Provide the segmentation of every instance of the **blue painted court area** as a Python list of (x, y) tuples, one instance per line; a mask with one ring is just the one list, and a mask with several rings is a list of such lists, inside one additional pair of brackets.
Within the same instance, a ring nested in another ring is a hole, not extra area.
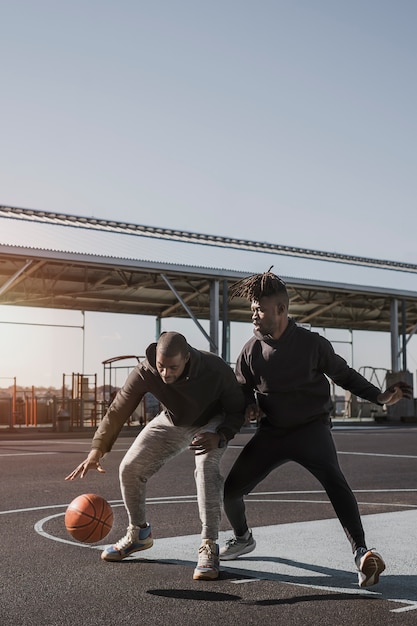
[[(149, 483), (148, 512), (156, 541), (150, 550), (133, 555), (121, 563), (105, 563), (100, 560), (101, 545), (88, 546), (72, 541), (62, 523), (66, 506), (77, 494), (89, 492), (99, 493), (111, 502), (116, 520), (107, 542), (114, 542), (124, 534), (126, 521), (118, 484), (117, 467), (132, 439), (120, 438), (105, 462), (106, 475), (89, 474), (85, 480), (68, 483), (62, 479), (87, 453), (90, 440), (73, 438), (23, 440), (9, 436), (0, 440), (1, 502), (0, 525), (8, 545), (3, 544), (0, 605), (2, 625), (115, 624), (197, 624), (282, 624), (311, 625), (374, 624), (417, 624), (417, 445), (417, 428), (336, 430), (334, 434), (343, 468), (357, 496), (369, 545), (381, 552), (388, 566), (377, 586), (359, 590), (349, 545), (320, 485), (302, 469), (290, 463), (269, 476), (247, 500), (248, 513), (257, 543), (256, 550), (245, 557), (223, 563), (219, 581), (192, 581), (199, 542), (199, 525), (192, 471), (194, 459), (187, 452), (165, 466)], [(240, 434), (224, 456), (225, 474), (250, 434)], [(220, 543), (230, 536), (227, 520), (223, 519)]]

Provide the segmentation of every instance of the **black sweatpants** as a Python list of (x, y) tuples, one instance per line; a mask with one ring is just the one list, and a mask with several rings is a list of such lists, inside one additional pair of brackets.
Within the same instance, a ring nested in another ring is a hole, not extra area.
[(335, 446), (329, 425), (320, 421), (315, 421), (296, 429), (284, 432), (273, 428), (263, 420), (256, 433), (244, 448), (232, 468), (225, 482), (224, 507), (227, 516), (236, 535), (241, 537), (248, 529), (245, 510), (244, 496), (251, 492), (271, 471), (289, 461), (293, 461), (301, 465), (314, 475), (324, 488), (352, 547), (354, 553), (358, 547), (366, 547), (364, 533), (356, 499), (343, 474), (339, 465)]

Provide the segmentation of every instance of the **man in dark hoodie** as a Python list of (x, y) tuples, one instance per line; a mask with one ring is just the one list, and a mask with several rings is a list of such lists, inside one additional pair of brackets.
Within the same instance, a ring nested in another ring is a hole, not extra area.
[(124, 424), (147, 392), (153, 393), (165, 409), (144, 427), (121, 462), (119, 475), (122, 495), (129, 521), (126, 535), (115, 544), (106, 548), (100, 557), (106, 561), (119, 561), (133, 553), (150, 548), (153, 544), (151, 526), (147, 523), (145, 502), (147, 481), (170, 459), (188, 448), (195, 453), (195, 476), (199, 511), (202, 529), (198, 560), (193, 576), (194, 580), (211, 580), (219, 577), (218, 547), (217, 543), (223, 495), (223, 479), (218, 465), (228, 443), (240, 429), (244, 421), (244, 395), (231, 368), (219, 356), (191, 348), (182, 334), (167, 331), (161, 335), (158, 341), (147, 348), (146, 359), (135, 367), (112, 403), (94, 435), (89, 455), (65, 480), (73, 480), (79, 475), (82, 479), (91, 468), (104, 473), (100, 459), (110, 451)]
[(247, 414), (262, 415), (258, 430), (242, 451), (226, 479), (224, 501), (225, 510), (235, 534), (220, 551), (220, 560), (231, 560), (254, 550), (256, 544), (246, 520), (244, 498), (273, 470), (288, 461), (297, 462), (313, 474), (324, 487), (352, 547), (358, 572), (359, 586), (364, 587), (377, 583), (385, 565), (381, 555), (367, 548), (356, 499), (340, 468), (334, 443), (330, 430), (331, 395), (327, 376), (339, 386), (368, 401), (382, 405), (393, 404), (402, 398), (412, 397), (412, 390), (406, 383), (398, 382), (383, 393), (348, 365), (345, 360), (335, 353), (331, 343), (317, 333), (298, 326), (288, 315), (289, 299), (285, 283), (270, 271), (241, 280), (235, 287), (232, 296), (246, 297), (251, 303), (254, 336), (244, 346), (236, 363), (236, 375), (245, 393)]

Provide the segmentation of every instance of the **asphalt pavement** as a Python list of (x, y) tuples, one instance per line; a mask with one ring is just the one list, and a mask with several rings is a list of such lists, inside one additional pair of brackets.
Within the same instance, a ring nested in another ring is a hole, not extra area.
[[(247, 499), (248, 517), (258, 544), (256, 550), (243, 558), (223, 564), (218, 581), (192, 581), (192, 574), (196, 563), (200, 529), (193, 476), (193, 455), (187, 451), (166, 465), (148, 484), (147, 510), (155, 541), (153, 547), (120, 563), (106, 563), (100, 560), (100, 550), (124, 535), (127, 522), (118, 484), (118, 464), (133, 439), (133, 431), (124, 431), (103, 463), (107, 474), (89, 473), (85, 479), (69, 482), (63, 478), (88, 454), (90, 433), (35, 433), (30, 438), (21, 433), (0, 433), (0, 525), (4, 539), (1, 554), (0, 623), (4, 626), (129, 625), (144, 624), (164, 626), (175, 622), (184, 626), (284, 624), (297, 626), (361, 624), (417, 624), (417, 430), (416, 426), (339, 428), (333, 430), (342, 467), (357, 497), (369, 545), (378, 549), (388, 565), (377, 586), (359, 590), (351, 549), (320, 484), (301, 467), (291, 462), (269, 475)], [(102, 545), (85, 545), (74, 541), (67, 533), (63, 521), (66, 507), (75, 496), (88, 492), (99, 493), (111, 503), (115, 517), (113, 528)], [(245, 432), (234, 439), (223, 458), (223, 473), (227, 473), (251, 432)], [(220, 544), (231, 535), (226, 517), (222, 517)]]

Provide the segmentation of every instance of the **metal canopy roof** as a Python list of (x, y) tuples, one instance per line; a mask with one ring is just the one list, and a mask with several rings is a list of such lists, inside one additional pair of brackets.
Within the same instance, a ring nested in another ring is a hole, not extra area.
[[(21, 238), (24, 229), (17, 230), (13, 242), (4, 235), (2, 225), (13, 216), (10, 208), (0, 207), (0, 304), (7, 305), (149, 315), (162, 317), (188, 317), (187, 307), (197, 319), (211, 319), (211, 303), (210, 292), (213, 281), (220, 281), (219, 308), (227, 307), (227, 319), (231, 321), (250, 322), (250, 311), (247, 301), (240, 299), (228, 300), (223, 288), (252, 273), (249, 252), (245, 262), (246, 271), (214, 267), (212, 262), (207, 266), (172, 262), (178, 245), (187, 247), (186, 257), (206, 260), (209, 256), (206, 244), (185, 243), (177, 244), (168, 237), (169, 232), (164, 228), (164, 245), (173, 252), (165, 258), (161, 252), (159, 260), (143, 254), (144, 258), (125, 257), (111, 246), (101, 247), (107, 251), (111, 249), (112, 255), (94, 252), (87, 254), (55, 240), (55, 244), (28, 246)], [(290, 299), (290, 313), (299, 323), (308, 323), (315, 327), (381, 331), (391, 332), (391, 304), (394, 299), (404, 303), (408, 333), (414, 332), (417, 321), (417, 292), (287, 277), (283, 276), (288, 288)], [(67, 220), (66, 228), (75, 232), (79, 240), (82, 223), (74, 223), (74, 216), (54, 215), (54, 226), (48, 218), (41, 228), (53, 228), (58, 235), (57, 223)], [(138, 234), (128, 234), (135, 238), (136, 247), (142, 251), (143, 246), (154, 234), (148, 235), (142, 231)], [(38, 219), (48, 213), (31, 211)], [(120, 234), (120, 223), (109, 221)], [(89, 218), (78, 218), (85, 223)], [(68, 226), (69, 216), (72, 220)]]
[[(198, 319), (210, 319), (210, 285), (213, 280), (226, 281), (228, 286), (250, 272), (218, 271), (208, 268), (146, 262), (137, 262), (69, 253), (49, 253), (45, 251), (28, 251), (0, 246), (0, 304), (7, 305), (135, 314), (165, 317), (188, 317), (186, 310), (164, 280), (165, 276)], [(290, 313), (299, 322), (318, 327), (339, 328), (358, 330), (390, 331), (391, 301), (396, 298), (406, 303), (407, 332), (411, 332), (417, 320), (417, 293), (330, 283), (283, 277), (287, 283), (290, 299)], [(229, 321), (250, 322), (249, 304), (243, 299), (223, 300), (223, 291), (220, 287), (220, 310), (226, 304)]]

